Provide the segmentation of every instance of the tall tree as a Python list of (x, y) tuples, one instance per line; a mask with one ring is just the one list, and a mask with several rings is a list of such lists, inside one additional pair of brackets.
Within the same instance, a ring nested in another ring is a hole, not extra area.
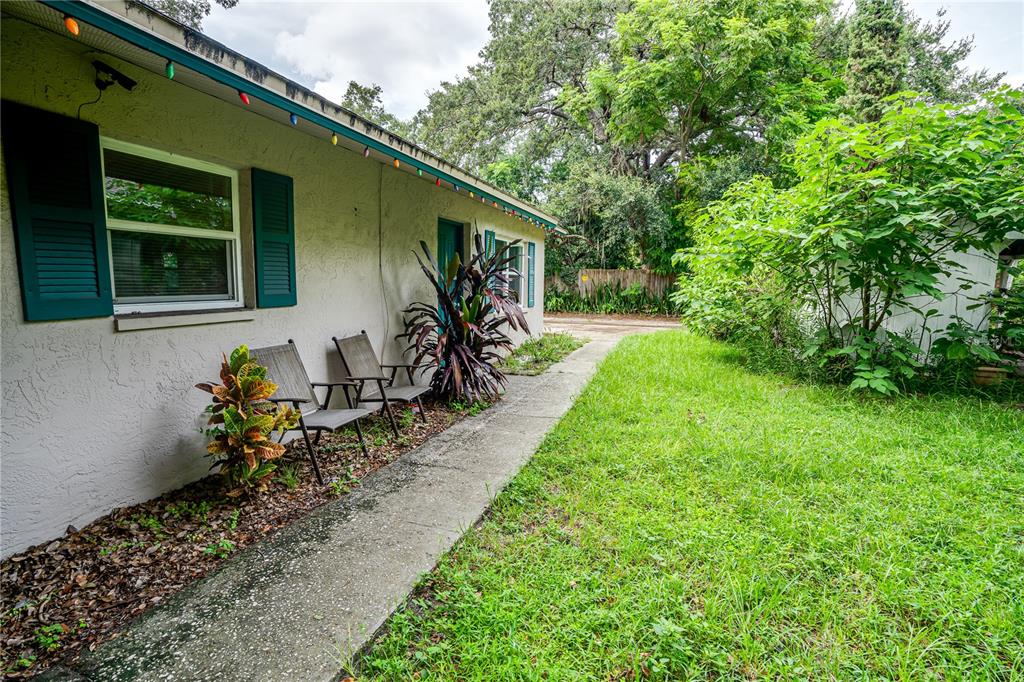
[[(212, 9), (212, 4), (210, 0), (143, 0), (145, 4), (196, 30), (201, 30), (203, 21), (210, 13)], [(229, 9), (235, 7), (239, 0), (214, 0), (219, 5)]]
[(364, 86), (355, 81), (350, 81), (340, 103), (349, 110), (370, 121), (386, 128), (391, 131), (401, 135), (407, 135), (409, 126), (394, 115), (387, 111), (382, 100), (382, 86), (375, 84)]
[(846, 109), (857, 119), (876, 122), (884, 109), (883, 99), (901, 90), (905, 82), (908, 61), (906, 28), (907, 20), (902, 0), (857, 0), (855, 13), (849, 24), (849, 44), (845, 77), (847, 93), (842, 102)]
[(840, 19), (830, 33), (830, 55), (834, 69), (843, 69), (847, 92), (840, 103), (855, 120), (877, 121), (884, 107), (883, 99), (903, 90), (917, 91), (933, 101), (961, 102), (967, 101), (996, 86), (1003, 74), (990, 74), (986, 71), (971, 73), (960, 64), (973, 50), (973, 39), (968, 37), (947, 43), (947, 36), (950, 25), (943, 9), (937, 13), (935, 22), (928, 22), (910, 12), (902, 0), (857, 0), (852, 16)]

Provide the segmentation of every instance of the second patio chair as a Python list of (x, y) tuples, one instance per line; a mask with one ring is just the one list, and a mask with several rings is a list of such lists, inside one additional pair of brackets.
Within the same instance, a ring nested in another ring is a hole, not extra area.
[[(318, 484), (324, 484), (315, 449), (324, 430), (333, 432), (349, 424), (354, 425), (363, 453), (368, 453), (359, 420), (375, 411), (358, 407), (358, 402), (352, 402), (348, 389), (358, 389), (358, 384), (350, 380), (326, 382), (311, 382), (309, 378), (293, 341), (289, 339), (288, 344), (250, 349), (255, 361), (267, 368), (267, 378), (279, 387), (270, 400), (274, 402), (291, 404), (300, 414), (297, 430), (301, 430)], [(334, 389), (339, 386), (343, 389), (348, 409), (328, 409)], [(325, 400), (320, 402), (315, 391), (316, 387), (327, 387)], [(310, 439), (310, 430), (316, 433), (315, 441)]]
[[(426, 422), (421, 396), (431, 389), (427, 386), (419, 386), (414, 383), (414, 372), (418, 367), (410, 364), (382, 364), (378, 361), (365, 330), (359, 334), (343, 338), (332, 337), (350, 379), (359, 384), (356, 394), (355, 404), (366, 403), (381, 403), (397, 438), (400, 434), (397, 423), (391, 408), (391, 403), (417, 403), (422, 421)], [(408, 376), (410, 385), (406, 386), (394, 386), (398, 371), (401, 367), (405, 369)], [(392, 370), (390, 376), (385, 376), (384, 368)], [(372, 384), (367, 392), (367, 383)]]

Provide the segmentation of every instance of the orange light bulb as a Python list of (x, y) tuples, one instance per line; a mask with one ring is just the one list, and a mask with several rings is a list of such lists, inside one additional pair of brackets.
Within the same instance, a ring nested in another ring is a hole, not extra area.
[(65, 15), (63, 21), (64, 24), (69, 33), (77, 37), (80, 33), (80, 28), (78, 23), (72, 16)]

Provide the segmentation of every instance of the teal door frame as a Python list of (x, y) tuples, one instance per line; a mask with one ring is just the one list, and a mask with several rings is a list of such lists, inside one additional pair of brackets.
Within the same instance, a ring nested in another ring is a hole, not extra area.
[(464, 224), (439, 217), (437, 231), (437, 260), (442, 272), (446, 272), (448, 263), (457, 252), (461, 261), (465, 262), (463, 245), (464, 241)]

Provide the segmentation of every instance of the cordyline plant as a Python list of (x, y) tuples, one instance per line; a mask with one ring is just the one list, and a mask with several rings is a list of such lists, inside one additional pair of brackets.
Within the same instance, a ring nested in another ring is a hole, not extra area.
[(529, 333), (527, 323), (509, 281), (520, 275), (513, 265), (514, 257), (509, 250), (519, 242), (515, 241), (490, 256), (485, 253), (480, 236), (475, 235), (475, 253), (468, 263), (463, 264), (457, 253), (443, 272), (424, 241), (419, 242), (427, 263), (416, 253), (421, 269), (433, 285), (437, 297), (436, 302), (415, 303), (405, 310), (405, 332), (396, 338), (411, 341), (408, 349), (415, 353), (414, 363), (434, 368), (430, 384), (435, 395), (447, 400), (462, 399), (471, 401), (496, 398), (507, 380), (497, 366), (501, 358), (500, 351), (512, 350), (512, 342), (505, 330), (519, 330)]
[(196, 387), (213, 395), (213, 402), (206, 410), (211, 414), (207, 434), (211, 439), (207, 447), (208, 454), (216, 459), (211, 469), (218, 466), (237, 494), (249, 488), (266, 489), (265, 481), (276, 468), (272, 461), (284, 454), (284, 446), (269, 439), (273, 431), (281, 432), (296, 427), (298, 416), (292, 409), (279, 406), (268, 400), (277, 391), (277, 385), (267, 380), (265, 367), (258, 364), (250, 354), (247, 345), (241, 345), (233, 351), (229, 358), (224, 356), (220, 373), (221, 384), (199, 383)]

